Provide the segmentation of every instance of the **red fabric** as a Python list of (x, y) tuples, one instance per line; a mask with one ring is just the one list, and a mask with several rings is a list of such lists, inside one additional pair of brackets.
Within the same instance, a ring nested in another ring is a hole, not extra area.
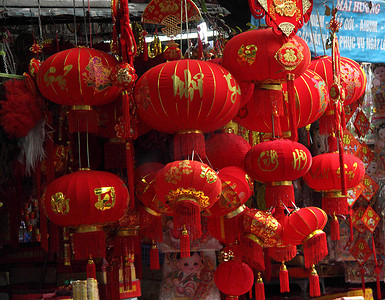
[(86, 270), (87, 278), (96, 278), (96, 266), (92, 258), (90, 258), (87, 263)]
[[(328, 106), (329, 100), (329, 92), (323, 79), (313, 71), (307, 70), (302, 76), (298, 77), (294, 80), (294, 84), (296, 109), (296, 114), (295, 119), (297, 120), (296, 125), (298, 129), (316, 121), (325, 111)], [(261, 113), (268, 108), (264, 107), (262, 111), (261, 106), (263, 102), (261, 97), (254, 92), (254, 98), (247, 102), (240, 110), (234, 120), (241, 125), (250, 130), (269, 133), (273, 132), (272, 119), (272, 114), (279, 124), (279, 130), (277, 124), (275, 124), (275, 135), (280, 136), (279, 131), (287, 132), (291, 130), (290, 125), (291, 124), (287, 110), (284, 115), (277, 114), (273, 113), (276, 109), (272, 102), (268, 107), (271, 111), (271, 115)], [(283, 83), (282, 92), (287, 93), (287, 86)]]
[(190, 257), (190, 237), (187, 231), (184, 231), (180, 236), (180, 243), (181, 257)]
[(279, 274), (280, 286), (280, 291), (281, 293), (290, 292), (289, 280), (289, 276), (288, 271), (283, 262), (280, 268)]
[[(122, 180), (114, 174), (103, 171), (81, 170), (58, 178), (48, 185), (45, 192), (44, 203), (48, 218), (54, 223), (63, 227), (68, 226), (89, 225), (116, 221), (123, 216), (129, 202), (128, 191)], [(56, 205), (52, 205), (52, 196), (55, 200)], [(104, 188), (107, 190), (98, 190)]]
[(183, 60), (172, 61), (157, 65), (141, 76), (135, 86), (134, 94), (139, 118), (156, 130), (168, 133), (185, 132), (191, 130), (199, 130), (205, 133), (222, 127), (232, 120), (239, 108), (241, 95), (238, 83), (226, 69), (216, 64), (199, 60), (185, 59)]
[(348, 213), (349, 207), (347, 199), (347, 196), (343, 197), (342, 196), (338, 197), (334, 197), (325, 193), (322, 198), (322, 208), (327, 214), (332, 215), (336, 214), (339, 215), (347, 215)]
[(260, 278), (260, 274), (258, 274), (258, 278), (255, 284), (255, 298), (259, 300), (265, 300), (265, 293), (264, 284), (261, 277)]
[(297, 123), (296, 112), (296, 107), (295, 90), (294, 83), (295, 75), (293, 74), (287, 74), (287, 87), (288, 97), (289, 115), (291, 138), (294, 141), (298, 141)]
[(105, 235), (104, 231), (96, 231), (92, 232), (76, 233), (73, 236), (73, 244), (74, 258), (77, 260), (86, 260), (91, 256), (97, 258), (101, 258), (106, 256), (106, 250)]
[(120, 87), (112, 86), (109, 76), (112, 69), (116, 66), (118, 62), (113, 56), (101, 51), (84, 47), (78, 47), (59, 52), (51, 56), (43, 62), (37, 75), (37, 84), (42, 95), (51, 101), (63, 105), (100, 105), (108, 103), (116, 99), (120, 93)]
[[(317, 191), (334, 191), (341, 190), (342, 186), (341, 187), (340, 164), (340, 160), (339, 153), (325, 153), (313, 157), (312, 165), (310, 169), (303, 177), (304, 181), (313, 189)], [(344, 155), (344, 159), (346, 179), (346, 188), (353, 188), (359, 184), (365, 174), (365, 167), (362, 161), (355, 156), (345, 153)]]
[(297, 254), (297, 247), (294, 245), (286, 245), (288, 246), (279, 247), (277, 246), (268, 248), (268, 252), (270, 257), (276, 261), (279, 262), (289, 261), (294, 258)]
[(202, 159), (206, 158), (205, 145), (205, 141), (203, 133), (184, 133), (180, 134), (176, 134), (174, 137), (174, 159), (177, 160), (187, 159), (188, 157), (192, 157), (193, 153)]
[(339, 241), (340, 239), (340, 231), (339, 224), (338, 220), (336, 216), (334, 216), (330, 224), (331, 238), (332, 241)]
[(97, 133), (98, 131), (97, 120), (97, 113), (94, 109), (89, 110), (75, 109), (71, 109), (68, 114), (68, 129), (70, 133), (81, 132)]
[(254, 281), (254, 277), (253, 272), (250, 267), (246, 264), (238, 260), (231, 260), (222, 263), (218, 266), (215, 272), (214, 276), (214, 280), (216, 285), (219, 290), (229, 296), (238, 296), (242, 295), (246, 293), (250, 290), (253, 285)]
[(159, 260), (159, 251), (156, 244), (152, 244), (150, 250), (150, 269), (153, 270), (158, 270), (160, 269)]
[(311, 274), (309, 280), (309, 291), (310, 297), (317, 297), (321, 296), (320, 288), (319, 277), (317, 273), (314, 269)]
[(325, 233), (321, 231), (303, 243), (304, 253), (305, 267), (309, 269), (312, 265), (316, 264), (328, 255), (328, 251), (326, 235)]
[(273, 82), (274, 81), (282, 82), (286, 80), (286, 73), (294, 73), (296, 77), (301, 75), (307, 69), (310, 62), (310, 49), (304, 40), (297, 36), (294, 36), (288, 40), (296, 49), (300, 55), (295, 57), (303, 56), (296, 63), (290, 71), (285, 68), (276, 57), (277, 53), (281, 50), (286, 41), (284, 36), (275, 34), (271, 28), (263, 29), (246, 31), (233, 37), (232, 39), (228, 41), (224, 50), (222, 65), (232, 73), (237, 78), (244, 81), (262, 82), (267, 81)]
[(265, 198), (266, 208), (269, 209), (278, 205), (281, 203), (288, 207), (292, 206), (295, 201), (294, 188), (292, 184), (286, 185), (288, 184), (274, 184), (274, 185), (267, 183), (265, 187)]
[(254, 235), (250, 234), (247, 234), (242, 236), (241, 240), (241, 244), (243, 259), (246, 263), (254, 269), (256, 269), (261, 271), (265, 270), (265, 266), (263, 246), (261, 239), (260, 239)]

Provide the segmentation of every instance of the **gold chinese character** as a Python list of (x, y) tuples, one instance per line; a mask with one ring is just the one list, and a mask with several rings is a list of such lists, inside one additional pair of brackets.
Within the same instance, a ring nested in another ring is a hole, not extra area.
[(102, 187), (100, 188), (96, 188), (94, 191), (95, 195), (97, 195), (98, 199), (99, 200), (95, 203), (95, 207), (100, 210), (105, 211), (103, 210), (111, 209), (115, 204), (116, 196), (115, 192), (114, 187)]
[(69, 212), (70, 208), (69, 203), (69, 199), (66, 199), (65, 195), (61, 192), (59, 192), (51, 196), (51, 204), (52, 210), (55, 214), (60, 213), (63, 215), (67, 214)]

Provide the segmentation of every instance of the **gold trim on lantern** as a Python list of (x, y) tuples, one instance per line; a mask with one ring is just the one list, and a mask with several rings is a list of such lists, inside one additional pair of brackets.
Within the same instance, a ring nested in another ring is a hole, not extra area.
[(88, 168), (80, 168), (77, 170), (82, 171), (89, 171), (92, 169)]
[(309, 240), (315, 236), (319, 234), (324, 233), (322, 230), (319, 229), (314, 231), (306, 237), (303, 241), (303, 243), (305, 243)]
[(175, 133), (178, 135), (187, 134), (202, 134), (204, 133), (200, 130), (194, 129), (187, 129), (185, 130), (179, 130)]
[(282, 87), (281, 83), (272, 83), (270, 84), (255, 84), (255, 88), (256, 87), (260, 89), (271, 90), (282, 91)]
[(165, 196), (168, 205), (172, 206), (181, 201), (188, 201), (193, 202), (198, 204), (201, 210), (202, 210), (209, 206), (210, 204), (209, 200), (210, 200), (208, 196), (205, 196), (203, 191), (197, 191), (193, 188), (187, 189), (181, 188), (176, 189), (178, 190), (173, 190), (169, 192), (169, 194)]
[(131, 228), (129, 229), (125, 229), (117, 230), (116, 233), (117, 236), (125, 237), (128, 236), (138, 236), (139, 234), (139, 229), (137, 228)]
[(335, 190), (333, 191), (324, 191), (323, 193), (323, 197), (328, 198), (345, 198), (348, 196), (346, 195), (342, 195), (341, 191), (339, 190)]
[(82, 225), (80, 226), (75, 228), (75, 233), (85, 233), (94, 232), (103, 231), (103, 226), (101, 225)]
[(230, 219), (238, 215), (243, 212), (246, 208), (246, 206), (245, 205), (241, 205), (241, 206), (229, 213), (224, 216), (225, 219)]
[(249, 239), (253, 241), (262, 247), (264, 247), (263, 241), (258, 237), (255, 235), (251, 233), (248, 233), (244, 235), (244, 237)]
[(273, 181), (272, 183), (271, 181), (271, 186), (288, 186), (292, 185), (292, 181)]
[(154, 216), (161, 216), (161, 213), (156, 212), (156, 211), (151, 209), (151, 208), (145, 206), (144, 209), (145, 211)]
[(89, 105), (73, 105), (72, 107), (71, 105), (71, 110), (92, 110), (91, 106)]

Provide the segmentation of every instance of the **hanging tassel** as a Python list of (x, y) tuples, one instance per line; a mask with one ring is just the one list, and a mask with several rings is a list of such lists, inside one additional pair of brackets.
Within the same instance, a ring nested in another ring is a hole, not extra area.
[(361, 265), (361, 273), (362, 287), (363, 295), (365, 299), (365, 289), (366, 291), (365, 282), (365, 277), (363, 265)]
[(328, 255), (327, 241), (325, 232), (321, 230), (317, 230), (312, 233), (304, 240), (303, 245), (305, 263), (305, 267), (308, 268), (322, 260), (326, 256)]
[(331, 153), (336, 152), (338, 149), (337, 145), (338, 147), (337, 139), (334, 132), (328, 136), (328, 152)]
[(184, 225), (182, 233), (180, 237), (180, 241), (181, 257), (190, 257), (190, 237), (188, 232), (185, 226)]
[(336, 241), (340, 240), (340, 231), (338, 219), (336, 215), (334, 214), (333, 218), (330, 225), (331, 237), (331, 239), (332, 241)]
[(297, 254), (297, 247), (294, 245), (287, 245), (289, 246), (277, 247), (279, 246), (270, 247), (268, 248), (269, 256), (275, 260), (275, 261), (280, 262), (285, 261), (289, 261), (294, 258)]
[(135, 208), (135, 198), (134, 194), (135, 188), (135, 181), (134, 160), (134, 152), (132, 140), (129, 140), (126, 144), (126, 158), (127, 178), (128, 186), (130, 198), (130, 202), (129, 203), (132, 210)]
[(374, 258), (375, 263), (376, 267), (375, 268), (375, 272), (377, 276), (376, 275), (377, 293), (377, 299), (382, 299), (381, 296), (381, 291), (380, 280), (379, 275), (381, 271), (381, 269), (378, 265), (376, 250), (374, 239), (373, 233), (372, 235), (372, 247)]
[(274, 207), (277, 204), (281, 202), (282, 203), (287, 207), (291, 205), (291, 204), (295, 202), (294, 189), (293, 184), (292, 186), (292, 181), (282, 181), (278, 182), (271, 182), (266, 184), (265, 189), (265, 196), (266, 208)]
[(80, 228), (78, 232), (74, 233), (73, 236), (74, 258), (77, 260), (84, 260), (88, 259), (91, 254), (93, 258), (94, 257), (105, 257), (106, 253), (105, 232), (95, 227), (88, 228)]
[(160, 269), (159, 260), (159, 251), (155, 242), (156, 241), (153, 241), (151, 246), (150, 253), (150, 269), (153, 270), (158, 270)]
[(349, 241), (352, 242), (353, 242), (354, 237), (353, 234), (353, 226), (352, 215), (353, 211), (350, 207), (349, 209), (348, 216), (349, 220), (350, 236)]
[(178, 131), (174, 137), (174, 156), (175, 160), (185, 159), (192, 154), (193, 150), (202, 159), (206, 158), (205, 141), (203, 133), (199, 130), (186, 130), (182, 131)]
[(70, 133), (81, 132), (96, 133), (98, 132), (97, 119), (97, 112), (88, 105), (82, 106), (72, 106), (70, 111), (68, 113), (68, 129)]
[(265, 300), (265, 295), (264, 284), (262, 279), (261, 274), (262, 273), (258, 272), (257, 279), (255, 285), (255, 299), (258, 300)]
[(287, 75), (287, 80), (288, 100), (290, 109), (289, 110), (290, 121), (291, 131), (291, 136), (293, 141), (297, 141), (298, 139), (297, 124), (296, 103), (295, 90), (294, 83), (295, 75), (290, 73), (288, 74)]
[(174, 211), (173, 215), (174, 225), (174, 229), (176, 237), (180, 234), (180, 230), (185, 227), (188, 231), (191, 242), (197, 239), (202, 235), (201, 223), (200, 210), (199, 205), (195, 202), (189, 200), (187, 195), (183, 200), (177, 201), (174, 205)]
[(349, 207), (346, 194), (342, 195), (340, 191), (335, 191), (331, 192), (325, 192), (323, 193), (322, 202), (322, 208), (325, 212), (326, 214), (333, 215), (335, 214), (340, 215), (347, 215), (348, 213)]
[(253, 297), (253, 292), (252, 287), (249, 291), (249, 299), (252, 299)]
[(290, 292), (289, 281), (289, 276), (288, 271), (284, 263), (285, 262), (282, 262), (279, 273), (280, 287), (280, 291), (281, 293)]
[(241, 243), (242, 251), (245, 262), (251, 266), (253, 268), (260, 270), (265, 270), (264, 256), (263, 247), (263, 242), (256, 236), (250, 233), (248, 233), (243, 236), (242, 235)]
[(96, 278), (96, 266), (92, 258), (92, 256), (90, 256), (88, 261), (87, 263), (86, 270), (87, 278)]
[(128, 256), (126, 256), (124, 257), (123, 266), (123, 282), (124, 290), (126, 290), (130, 289), (130, 281), (132, 287), (132, 281), (131, 274), (130, 265), (129, 261)]
[(311, 274), (309, 279), (310, 291), (310, 297), (317, 297), (321, 296), (320, 287), (319, 277), (316, 270), (314, 265), (313, 265), (311, 270)]

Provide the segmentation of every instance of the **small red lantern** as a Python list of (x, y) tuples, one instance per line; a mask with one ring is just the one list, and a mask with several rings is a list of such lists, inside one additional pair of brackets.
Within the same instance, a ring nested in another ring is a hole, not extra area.
[(177, 134), (174, 141), (174, 153), (176, 159), (184, 158), (192, 154), (193, 150), (203, 158), (205, 157), (204, 140), (203, 134), (225, 126), (236, 114), (240, 105), (240, 88), (233, 76), (224, 68), (216, 64), (199, 60), (183, 59), (185, 60), (172, 61), (158, 65), (147, 71), (138, 81), (135, 87), (135, 98), (139, 117), (152, 128), (162, 132)]
[(112, 85), (110, 77), (111, 71), (119, 63), (113, 56), (98, 50), (84, 47), (78, 47), (59, 52), (51, 56), (41, 64), (37, 76), (37, 84), (42, 95), (51, 101), (61, 105), (69, 105), (72, 109), (69, 115), (69, 128), (70, 132), (81, 131), (97, 132), (96, 119), (96, 112), (90, 109), (92, 105), (102, 105), (111, 102), (117, 98), (121, 92), (121, 88)]
[(163, 52), (163, 56), (165, 60), (170, 61), (174, 60), (178, 60), (182, 57), (180, 48), (177, 46), (179, 46), (176, 42), (172, 41), (170, 41), (166, 46), (166, 47)]
[[(175, 236), (181, 236), (181, 251), (182, 256), (190, 256), (189, 244), (190, 234), (193, 241), (201, 235), (201, 227), (200, 212), (211, 207), (218, 199), (220, 195), (222, 187), (221, 181), (215, 171), (206, 164), (195, 161), (184, 160), (182, 161), (175, 161), (168, 164), (158, 172), (156, 176), (155, 189), (158, 199), (164, 202), (168, 206), (173, 207), (174, 225)], [(182, 230), (182, 235), (179, 234)]]
[(221, 263), (217, 268), (215, 272), (214, 279), (216, 285), (218, 289), (222, 292), (226, 294), (226, 299), (239, 299), (239, 295), (240, 296), (248, 292), (252, 287), (254, 283), (254, 275), (252, 269), (246, 264), (238, 260), (230, 260)]
[[(308, 173), (304, 175), (303, 179), (313, 190), (324, 192), (322, 200), (322, 208), (328, 214), (333, 215), (338, 214), (346, 215), (348, 212), (348, 208), (347, 195), (341, 195), (341, 174), (339, 153), (326, 153), (315, 156), (311, 167)], [(355, 156), (345, 153), (344, 154), (345, 178), (347, 190), (356, 187), (361, 181), (365, 174), (365, 167), (362, 161)]]
[(288, 207), (295, 201), (294, 194), (294, 189), (291, 181), (300, 178), (309, 170), (312, 161), (312, 157), (309, 150), (302, 144), (289, 140), (278, 140), (263, 142), (251, 148), (246, 155), (244, 160), (246, 172), (254, 179), (261, 182), (267, 183), (265, 195), (266, 207), (272, 207), (276, 205), (281, 201)]
[(75, 259), (87, 259), (90, 254), (94, 257), (105, 257), (105, 236), (101, 227), (109, 222), (114, 222), (123, 217), (129, 201), (128, 191), (124, 183), (114, 174), (102, 171), (80, 170), (58, 178), (48, 185), (45, 191), (42, 199), (44, 208), (48, 218), (54, 223), (60, 226), (74, 228), (78, 231), (74, 236), (74, 247)]
[(317, 207), (305, 207), (291, 212), (283, 226), (282, 240), (289, 244), (296, 245), (303, 244), (304, 249), (305, 267), (308, 268), (322, 260), (328, 253), (326, 234), (322, 231), (328, 221), (326, 213), (321, 209)]
[(208, 160), (212, 166), (216, 169), (221, 169), (227, 167), (234, 166), (242, 168), (244, 164), (244, 157), (251, 147), (249, 143), (242, 137), (233, 133), (227, 132), (222, 132), (220, 133), (216, 133), (208, 138), (206, 141), (206, 155)]

